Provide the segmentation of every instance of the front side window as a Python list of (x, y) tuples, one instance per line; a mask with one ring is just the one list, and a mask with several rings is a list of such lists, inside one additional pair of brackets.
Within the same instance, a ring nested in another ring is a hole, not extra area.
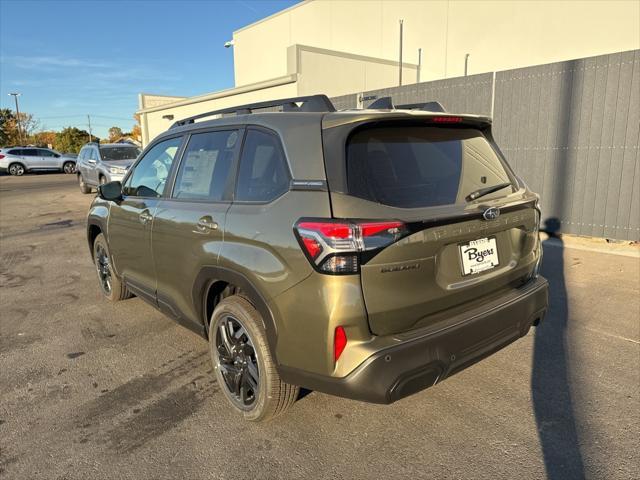
[(192, 135), (183, 155), (177, 176), (173, 194), (174, 198), (218, 201), (222, 200), (232, 168), (234, 154), (238, 140), (238, 131), (234, 130), (201, 133)]
[(273, 200), (287, 191), (290, 179), (285, 157), (278, 138), (274, 135), (260, 130), (248, 130), (244, 143), (239, 172), (235, 199), (241, 201), (248, 201), (267, 202)]
[(129, 177), (123, 190), (123, 194), (127, 196), (154, 197), (161, 197), (174, 159), (182, 140), (180, 136), (160, 142), (151, 148), (137, 164), (133, 172)]
[[(491, 145), (480, 131), (472, 128), (455, 128), (412, 126), (381, 126), (363, 129), (353, 134), (347, 144), (347, 181), (349, 194), (355, 196), (394, 207), (407, 208), (416, 208), (465, 203), (468, 195), (480, 189), (512, 182), (505, 168)], [(488, 199), (500, 197), (513, 191), (506, 187), (483, 198)]]
[(97, 152), (95, 148), (90, 148), (88, 152), (87, 158), (91, 160), (98, 160)]

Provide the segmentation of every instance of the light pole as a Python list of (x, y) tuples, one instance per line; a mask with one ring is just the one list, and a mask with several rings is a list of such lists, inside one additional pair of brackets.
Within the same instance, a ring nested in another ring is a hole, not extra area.
[(20, 143), (23, 143), (23, 139), (21, 126), (20, 115), (18, 97), (22, 95), (20, 94), (22, 93), (9, 93), (8, 95), (14, 97), (16, 109), (16, 118)]
[(465, 54), (464, 72), (464, 76), (467, 76), (468, 70), (468, 60), (470, 56), (470, 54), (468, 53)]

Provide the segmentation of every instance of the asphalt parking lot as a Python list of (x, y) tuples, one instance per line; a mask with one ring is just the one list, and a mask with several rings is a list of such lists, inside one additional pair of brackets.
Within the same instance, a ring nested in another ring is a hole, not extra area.
[(50, 174), (0, 178), (0, 477), (9, 479), (320, 478), (637, 478), (640, 467), (640, 260), (636, 257), (572, 248), (555, 240), (545, 247), (543, 273), (551, 282), (551, 311), (543, 326), (493, 356), (434, 387), (390, 406), (369, 405), (313, 392), (300, 399), (287, 415), (265, 425), (248, 424), (230, 412), (211, 372), (206, 342), (136, 298), (112, 305), (101, 298), (85, 239), (84, 216), (93, 195), (81, 195), (72, 175)]

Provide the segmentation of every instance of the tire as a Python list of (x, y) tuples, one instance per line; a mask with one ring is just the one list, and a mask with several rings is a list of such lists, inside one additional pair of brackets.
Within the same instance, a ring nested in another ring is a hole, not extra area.
[[(299, 387), (285, 383), (280, 379), (269, 350), (261, 316), (248, 300), (238, 295), (233, 295), (222, 300), (216, 307), (211, 318), (209, 336), (210, 352), (216, 377), (220, 388), (233, 408), (244, 416), (246, 420), (258, 422), (269, 420), (283, 413), (295, 403), (299, 393)], [(227, 342), (224, 337), (226, 331)]]
[(104, 296), (109, 300), (114, 302), (126, 299), (132, 296), (122, 281), (117, 276), (113, 270), (110, 256), (107, 244), (103, 234), (101, 233), (96, 238), (93, 245), (93, 257), (97, 272), (101, 290)]
[(25, 166), (19, 163), (11, 163), (8, 168), (8, 172), (13, 176), (23, 176), (26, 171)]
[(87, 186), (83, 179), (82, 175), (78, 174), (77, 176), (80, 190), (82, 194), (87, 194), (91, 193), (91, 187)]
[(66, 162), (63, 164), (62, 171), (66, 174), (71, 174), (75, 173), (75, 163), (73, 162)]

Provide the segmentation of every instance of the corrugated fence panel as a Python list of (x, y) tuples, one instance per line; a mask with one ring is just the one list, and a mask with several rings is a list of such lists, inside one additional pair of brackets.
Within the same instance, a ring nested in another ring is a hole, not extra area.
[(369, 105), (377, 98), (388, 96), (392, 97), (394, 104), (425, 103), (431, 101), (439, 101), (448, 111), (460, 113), (472, 113), (491, 116), (492, 73), (455, 78), (388, 88), (363, 92), (363, 97), (370, 98), (362, 103), (365, 107)]
[(494, 134), (499, 145), (516, 171), (532, 189), (540, 193), (543, 210), (543, 225), (566, 233), (632, 240), (640, 240), (640, 171), (638, 145), (640, 134), (640, 51), (632, 51), (495, 73)]
[(333, 104), (337, 110), (350, 109), (357, 108), (357, 94), (351, 94), (330, 98)]
[(395, 105), (439, 101), (449, 112), (491, 115), (493, 102), (493, 132), (498, 144), (514, 169), (541, 198), (544, 227), (566, 233), (619, 239), (640, 240), (640, 76), (640, 50), (605, 55), (495, 73), (495, 86), (492, 73), (468, 76), (376, 90), (332, 98), (337, 109), (357, 108), (359, 102), (366, 107), (379, 97), (391, 96)]

